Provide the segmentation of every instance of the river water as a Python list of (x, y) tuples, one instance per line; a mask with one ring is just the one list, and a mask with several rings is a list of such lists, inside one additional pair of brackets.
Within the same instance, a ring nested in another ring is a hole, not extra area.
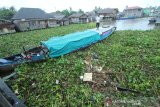
[(107, 22), (103, 22), (101, 23), (102, 27), (103, 25), (107, 26), (105, 25), (116, 26), (117, 28), (117, 30), (148, 30), (156, 28), (155, 27), (155, 25), (153, 24), (149, 24), (149, 19), (152, 19), (150, 18), (136, 18), (138, 19), (133, 19), (123, 20), (119, 20)]

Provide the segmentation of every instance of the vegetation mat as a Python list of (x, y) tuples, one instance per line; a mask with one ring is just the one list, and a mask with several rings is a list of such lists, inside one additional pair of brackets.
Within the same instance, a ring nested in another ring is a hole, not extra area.
[[(160, 30), (136, 31), (132, 31), (117, 31), (113, 34), (103, 41), (89, 47), (88, 48), (53, 59), (49, 59), (45, 62), (28, 64), (24, 64), (16, 68), (18, 75), (16, 79), (9, 80), (8, 82), (12, 87), (15, 91), (19, 98), (26, 100), (26, 105), (30, 107), (45, 107), (66, 106), (70, 107), (79, 106), (88, 106), (93, 107), (110, 105), (113, 106), (159, 106), (160, 99), (159, 95), (160, 95), (160, 38)], [(45, 40), (53, 36), (59, 36), (78, 31), (84, 30), (89, 28), (93, 28), (95, 26), (94, 22), (89, 24), (75, 24), (67, 26), (47, 29), (38, 30), (26, 32), (11, 34), (0, 36), (0, 56), (3, 57), (15, 54), (21, 52), (22, 47), (28, 45), (35, 46), (39, 45), (40, 41)], [(92, 81), (83, 81), (84, 73), (92, 73)]]

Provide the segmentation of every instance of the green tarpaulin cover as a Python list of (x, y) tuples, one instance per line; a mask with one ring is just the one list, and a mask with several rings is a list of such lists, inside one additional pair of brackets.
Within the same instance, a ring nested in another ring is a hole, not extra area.
[(71, 52), (76, 50), (87, 46), (100, 40), (100, 34), (98, 32), (91, 30), (85, 30), (87, 31), (73, 33), (65, 35), (66, 36), (56, 37), (51, 38), (47, 41), (43, 41), (41, 42), (43, 46), (47, 47), (49, 50), (49, 55), (51, 58), (60, 56)]

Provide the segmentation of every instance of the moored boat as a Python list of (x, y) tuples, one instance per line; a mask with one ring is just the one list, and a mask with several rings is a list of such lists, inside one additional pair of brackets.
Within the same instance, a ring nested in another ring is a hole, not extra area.
[(137, 17), (121, 17), (117, 19), (120, 20), (126, 20), (131, 19), (135, 19)]
[(154, 23), (156, 22), (156, 18), (151, 18), (149, 21), (150, 25), (152, 23)]
[(14, 55), (9, 57), (1, 58), (0, 61), (0, 73), (9, 71), (14, 70), (15, 67), (19, 65), (24, 63), (37, 62), (46, 60), (46, 58), (53, 58), (58, 57), (83, 48), (87, 48), (86, 47), (103, 40), (113, 33), (116, 29), (116, 27), (112, 27), (102, 28), (102, 27), (98, 29), (100, 30), (94, 29), (90, 29), (82, 32), (78, 32), (65, 35), (66, 36), (54, 37), (51, 38), (47, 41), (42, 41), (40, 46), (27, 50), (24, 49), (24, 52), (19, 54)]

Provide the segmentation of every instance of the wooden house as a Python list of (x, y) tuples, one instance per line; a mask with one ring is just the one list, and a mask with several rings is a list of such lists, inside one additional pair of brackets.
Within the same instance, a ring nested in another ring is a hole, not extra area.
[(47, 25), (47, 27), (56, 27), (60, 26), (60, 22), (53, 16), (49, 14), (46, 14), (48, 18)]
[(154, 16), (159, 16), (160, 14), (160, 6), (155, 9), (155, 13), (156, 15)]
[(92, 12), (87, 12), (85, 13), (88, 17), (89, 22), (93, 22), (96, 21), (96, 15), (95, 11), (90, 11)]
[(127, 6), (125, 10), (124, 8), (124, 11), (125, 17), (136, 17), (136, 18), (144, 16), (143, 15), (143, 9), (142, 8), (138, 6), (130, 7)]
[(107, 9), (102, 9), (98, 11), (97, 10), (97, 14), (101, 16), (102, 18), (103, 16), (103, 21), (112, 20), (116, 19), (118, 11), (118, 9), (116, 8), (105, 8)]
[(79, 13), (75, 13), (77, 14), (72, 14), (70, 17), (69, 15), (70, 23), (87, 23), (88, 21), (88, 16), (85, 14)]
[(3, 34), (11, 33), (15, 32), (15, 25), (9, 21), (1, 19), (0, 20), (0, 35)]
[(54, 13), (50, 13), (48, 14), (50, 18), (52, 18), (56, 20), (58, 25), (60, 26), (69, 25), (69, 18), (66, 16), (60, 13), (52, 12)]
[(157, 17), (156, 20), (155, 27), (156, 29), (160, 29), (160, 17)]
[(145, 7), (147, 8), (143, 8), (143, 11), (144, 17), (149, 17), (150, 16), (151, 17), (156, 16), (156, 8), (154, 7)]
[(40, 29), (48, 27), (48, 17), (44, 11), (38, 8), (22, 8), (12, 17), (13, 23), (14, 23), (16, 27), (16, 31), (24, 31), (36, 29)]

